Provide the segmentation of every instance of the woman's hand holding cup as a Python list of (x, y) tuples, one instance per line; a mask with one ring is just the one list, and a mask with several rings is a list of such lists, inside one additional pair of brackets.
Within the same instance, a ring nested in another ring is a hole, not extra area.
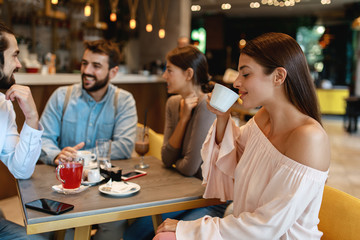
[(237, 101), (239, 97), (238, 93), (223, 85), (216, 83), (212, 93), (211, 95), (211, 99), (209, 103), (212, 107), (218, 110), (223, 113), (228, 112), (232, 105)]
[(217, 115), (216, 129), (216, 133), (215, 140), (217, 144), (220, 144), (223, 138), (228, 120), (230, 116), (230, 110), (232, 105), (236, 102), (239, 97), (237, 93), (228, 88), (224, 86), (216, 83), (214, 89), (212, 93), (208, 94), (207, 105), (208, 109), (212, 112)]
[(225, 112), (223, 112), (217, 109), (212, 106), (211, 107), (210, 100), (211, 102), (212, 93), (208, 93), (207, 96), (208, 96), (207, 101), (207, 106), (208, 110), (216, 115), (218, 116), (216, 117), (223, 117), (228, 118), (228, 117), (230, 114), (230, 108)]

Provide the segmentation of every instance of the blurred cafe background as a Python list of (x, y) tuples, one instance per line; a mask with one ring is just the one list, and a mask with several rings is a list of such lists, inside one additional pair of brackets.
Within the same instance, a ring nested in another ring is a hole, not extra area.
[[(328, 184), (360, 198), (360, 160), (360, 134), (357, 130), (357, 119), (360, 114), (360, 0), (354, 0), (0, 0), (0, 20), (12, 28), (17, 35), (20, 51), (20, 60), (24, 68), (14, 75), (17, 83), (30, 86), (40, 115), (49, 97), (55, 89), (61, 86), (80, 82), (80, 64), (83, 51), (83, 41), (103, 38), (115, 41), (122, 53), (122, 62), (119, 68), (119, 72), (112, 83), (132, 93), (136, 101), (139, 123), (144, 123), (144, 117), (147, 112), (147, 125), (159, 133), (163, 133), (165, 114), (165, 103), (168, 97), (166, 83), (161, 76), (164, 70), (166, 53), (177, 46), (177, 38), (186, 37), (206, 55), (213, 81), (231, 85), (235, 77), (240, 50), (251, 39), (263, 33), (272, 31), (287, 33), (297, 40), (305, 53), (317, 90), (321, 111), (324, 117), (324, 126), (330, 137), (332, 148), (332, 162)], [(16, 187), (10, 187), (4, 192), (0, 192), (0, 200), (16, 195)], [(18, 106), (14, 103), (18, 127), (21, 128), (24, 118)], [(246, 120), (253, 112), (238, 110), (239, 118)], [(11, 176), (0, 173), (0, 181), (2, 186)], [(21, 214), (17, 222), (23, 225)]]
[[(265, 32), (273, 31), (286, 33), (294, 37), (300, 44), (305, 52), (314, 81), (317, 87), (322, 113), (329, 114), (342, 115), (346, 113), (346, 97), (360, 95), (360, 67), (358, 62), (359, 48), (360, 12), (360, 1), (353, 0), (193, 0), (52, 0), (0, 0), (0, 19), (13, 28), (18, 37), (20, 52), (20, 57), (23, 67), (17, 75), (18, 83), (41, 86), (33, 90), (43, 101), (38, 100), (40, 114), (50, 94), (60, 85), (65, 85), (80, 81), (78, 76), (83, 49), (82, 41), (104, 38), (116, 41), (123, 54), (123, 58), (115, 84), (133, 92), (138, 103), (140, 123), (145, 109), (155, 116), (164, 116), (163, 104), (167, 97), (165, 84), (161, 77), (164, 67), (166, 53), (175, 47), (178, 37), (190, 37), (192, 43), (197, 45), (205, 53), (209, 63), (210, 71), (214, 81), (223, 81), (226, 70), (236, 70), (240, 49), (251, 39)], [(155, 92), (160, 100), (154, 103), (154, 98), (150, 96), (151, 101), (143, 101), (145, 93), (141, 86), (146, 84)], [(153, 127), (156, 131), (163, 132), (163, 121), (153, 120)], [(143, 109), (140, 105), (146, 105)]]

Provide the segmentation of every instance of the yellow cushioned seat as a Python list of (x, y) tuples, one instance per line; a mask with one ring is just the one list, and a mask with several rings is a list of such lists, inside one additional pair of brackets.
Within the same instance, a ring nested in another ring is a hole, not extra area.
[(324, 193), (319, 215), (320, 222), (318, 226), (320, 231), (324, 233), (322, 240), (360, 240), (360, 199), (357, 198), (339, 190), (326, 185), (324, 191)]

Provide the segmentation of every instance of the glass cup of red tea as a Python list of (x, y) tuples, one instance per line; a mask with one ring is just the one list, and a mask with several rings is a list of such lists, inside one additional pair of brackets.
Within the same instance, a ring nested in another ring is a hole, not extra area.
[(73, 159), (73, 161), (65, 162), (60, 162), (56, 169), (57, 174), (56, 175), (57, 179), (62, 183), (62, 187), (65, 189), (77, 189), (80, 187), (82, 179), (83, 169), (83, 165), (84, 159), (82, 158), (75, 158), (77, 159)]

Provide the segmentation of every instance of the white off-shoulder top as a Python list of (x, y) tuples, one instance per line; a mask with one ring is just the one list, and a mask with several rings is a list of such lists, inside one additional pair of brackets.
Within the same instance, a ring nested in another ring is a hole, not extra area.
[(176, 233), (177, 240), (223, 240), (243, 239), (248, 240), (269, 239), (320, 239), (322, 234), (317, 227), (319, 222), (318, 215), (321, 204), (324, 186), (328, 175), (328, 171), (324, 172), (301, 164), (289, 158), (278, 151), (266, 137), (253, 119), (240, 128), (230, 119), (227, 125), (222, 143), (218, 146), (215, 142), (215, 135), (216, 121), (212, 126), (203, 145), (202, 152), (203, 163), (202, 167), (203, 177), (203, 184), (207, 185), (203, 198), (218, 198), (222, 200), (233, 200), (234, 204), (233, 214), (222, 218), (214, 218), (207, 216), (194, 221), (180, 221), (177, 226)]

